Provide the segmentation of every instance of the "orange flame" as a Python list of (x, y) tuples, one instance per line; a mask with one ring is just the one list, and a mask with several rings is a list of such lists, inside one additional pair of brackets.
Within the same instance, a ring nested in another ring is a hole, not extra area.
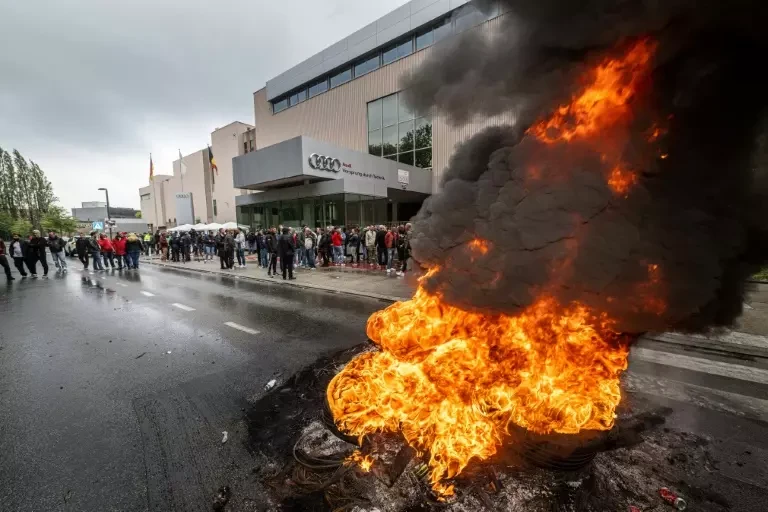
[(630, 101), (635, 94), (640, 81), (648, 72), (651, 60), (657, 44), (648, 40), (640, 40), (620, 59), (610, 59), (591, 70), (585, 80), (589, 85), (579, 94), (573, 97), (570, 104), (560, 106), (549, 119), (543, 120), (531, 127), (528, 132), (540, 140), (549, 143), (568, 141), (578, 137), (582, 138), (591, 136), (622, 119), (626, 118), (630, 112)]
[(614, 167), (609, 176), (608, 183), (609, 187), (617, 194), (626, 196), (633, 185), (637, 183), (638, 179), (637, 175), (633, 172), (624, 168), (619, 164)]
[(382, 351), (360, 355), (330, 382), (327, 392), (328, 403), (339, 427), (352, 435), (361, 436), (377, 432), (401, 432), (410, 445), (429, 453), (430, 479), (436, 491), (447, 494), (449, 487), (439, 483), (460, 473), (472, 458), (485, 459), (497, 452), (511, 422), (536, 433), (576, 433), (583, 429), (603, 430), (612, 428), (615, 416), (614, 411), (620, 400), (619, 373), (627, 367), (628, 346), (609, 330), (608, 318), (594, 316), (582, 305), (562, 308), (552, 299), (542, 298), (518, 317), (467, 312), (446, 304), (420, 287), (411, 300), (397, 303), (370, 316), (367, 335), (381, 346)]
[(468, 246), (474, 251), (478, 252), (483, 255), (487, 254), (490, 249), (490, 243), (484, 239), (475, 238), (468, 243)]
[(359, 450), (355, 450), (350, 456), (345, 459), (345, 464), (349, 465), (356, 464), (363, 472), (368, 473), (372, 468), (374, 460), (370, 455), (362, 454)]
[[(495, 454), (514, 425), (535, 433), (575, 434), (583, 430), (609, 430), (614, 424), (616, 407), (621, 399), (619, 375), (627, 367), (628, 341), (613, 331), (614, 322), (604, 314), (597, 314), (579, 303), (563, 305), (544, 294), (517, 316), (466, 311), (450, 305), (420, 286), (411, 300), (395, 304), (370, 316), (366, 333), (382, 350), (361, 354), (336, 375), (327, 388), (327, 400), (338, 427), (345, 432), (359, 437), (380, 432), (401, 432), (408, 444), (429, 456), (430, 478), (434, 491), (443, 496), (453, 494), (453, 486), (445, 480), (455, 477), (475, 458), (484, 460)], [(631, 102), (648, 70), (656, 44), (645, 39), (632, 46), (623, 58), (608, 59), (588, 73), (583, 90), (549, 117), (531, 127), (527, 132), (546, 144), (561, 143), (592, 137), (631, 117)], [(626, 195), (639, 178), (616, 154), (603, 155), (608, 184), (615, 193)], [(659, 268), (648, 267), (648, 281), (639, 287), (646, 310), (659, 311), (665, 304), (652, 298), (660, 294)], [(494, 248), (490, 242), (477, 237), (466, 244), (473, 255), (485, 255)], [(533, 162), (527, 172), (529, 177), (539, 179), (540, 171)], [(651, 143), (664, 133), (654, 127), (647, 139)], [(564, 270), (560, 269), (552, 275), (553, 284)], [(437, 267), (431, 268), (426, 277), (441, 270)]]

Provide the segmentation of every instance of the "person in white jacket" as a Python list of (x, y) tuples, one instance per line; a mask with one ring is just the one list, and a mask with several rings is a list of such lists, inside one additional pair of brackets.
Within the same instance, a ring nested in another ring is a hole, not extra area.
[(245, 235), (242, 230), (238, 229), (236, 231), (237, 233), (235, 237), (237, 259), (238, 261), (238, 268), (246, 268), (245, 250), (246, 244), (246, 239)]
[(376, 261), (376, 229), (372, 226), (368, 226), (364, 236), (367, 256), (368, 263), (371, 267)]

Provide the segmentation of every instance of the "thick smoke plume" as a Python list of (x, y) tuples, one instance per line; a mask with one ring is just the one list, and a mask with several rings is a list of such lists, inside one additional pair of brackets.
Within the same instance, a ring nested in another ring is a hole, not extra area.
[[(764, 63), (768, 7), (762, 1), (640, 0), (503, 0), (504, 17), (493, 22), (495, 30), (472, 30), (441, 48), (404, 84), (410, 104), (420, 112), (438, 112), (456, 124), (509, 111), (516, 113), (517, 124), (487, 129), (457, 148), (443, 177), (442, 191), (428, 200), (414, 221), (413, 255), (421, 264), (440, 267), (423, 284), (450, 303), (465, 308), (516, 314), (546, 294), (565, 304), (577, 301), (612, 317), (623, 332), (676, 328), (692, 330), (731, 323), (741, 312), (744, 281), (768, 257), (768, 176), (766, 156), (768, 85)], [(631, 114), (611, 128), (592, 137), (553, 142), (531, 135), (530, 128), (566, 104), (584, 87), (582, 77), (603, 60), (623, 55), (634, 44), (646, 40), (655, 45), (650, 69), (631, 100)], [(614, 164), (620, 160), (632, 179), (626, 187), (610, 186), (612, 171), (626, 177)], [(488, 10), (499, 2), (482, 0), (476, 6)]]

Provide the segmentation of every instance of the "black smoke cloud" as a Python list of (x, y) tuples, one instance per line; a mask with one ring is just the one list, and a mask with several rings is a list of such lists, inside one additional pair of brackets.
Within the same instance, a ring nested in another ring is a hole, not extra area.
[[(766, 170), (768, 79), (761, 63), (768, 46), (765, 33), (767, 7), (760, 2), (743, 0), (726, 4), (688, 0), (640, 1), (505, 0), (501, 3), (506, 13), (491, 30), (474, 30), (436, 50), (422, 68), (403, 83), (412, 107), (421, 112), (436, 112), (456, 124), (509, 111), (517, 113), (517, 124), (486, 129), (458, 148), (444, 173), (441, 192), (428, 199), (414, 221), (413, 257), (423, 265), (442, 267), (424, 281), (427, 289), (441, 294), (448, 302), (467, 309), (516, 314), (546, 294), (566, 305), (576, 301), (611, 316), (625, 333), (674, 328), (696, 330), (732, 323), (741, 311), (745, 279), (768, 257), (768, 174)], [(624, 51), (641, 37), (658, 43), (650, 73), (633, 100), (631, 118), (620, 128), (583, 141), (547, 144), (525, 133), (528, 127), (568, 101), (583, 85), (578, 78), (598, 62)], [(608, 152), (619, 157), (639, 178), (625, 197), (607, 185), (610, 170), (601, 156)], [(649, 144), (648, 129), (662, 125), (664, 134)], [(483, 252), (469, 242), (483, 239), (489, 250)], [(488, 9), (495, 1), (477, 1), (479, 8)]]

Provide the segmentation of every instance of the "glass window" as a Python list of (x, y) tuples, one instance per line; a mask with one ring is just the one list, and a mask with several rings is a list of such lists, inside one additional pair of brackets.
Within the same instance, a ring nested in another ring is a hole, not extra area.
[(406, 41), (405, 41), (397, 46), (397, 57), (400, 58), (407, 56), (413, 53), (413, 40), (414, 39), (410, 38)]
[(382, 101), (381, 99), (368, 103), (368, 127), (369, 131), (381, 128), (382, 124)]
[(369, 132), (368, 139), (369, 150), (369, 154), (377, 156), (382, 156), (382, 130), (379, 129)]
[(415, 154), (415, 163), (416, 167), (425, 168), (432, 168), (432, 149), (430, 148), (428, 149), (417, 150)]
[(377, 53), (376, 55), (365, 60), (359, 63), (354, 66), (354, 74), (356, 78), (363, 75), (378, 68), (379, 66), (379, 56)]
[(398, 156), (398, 161), (405, 164), (410, 165), (414, 165), (414, 152), (410, 151), (405, 153), (400, 153)]
[(434, 28), (434, 42), (436, 43), (448, 37), (452, 34), (452, 29), (451, 18), (447, 18)]
[(328, 90), (328, 83), (327, 79), (322, 79), (324, 80), (320, 81), (309, 87), (309, 97), (311, 98), (315, 96)]
[(397, 95), (393, 94), (382, 99), (382, 105), (383, 111), (382, 118), (383, 122), (382, 123), (384, 127), (396, 125), (398, 121)]
[(413, 121), (400, 122), (398, 129), (399, 135), (399, 152), (412, 151), (414, 148), (414, 125)]
[(396, 161), (397, 159), (397, 155), (391, 155), (389, 156), (385, 156), (384, 158), (389, 160)]
[(306, 100), (307, 91), (308, 90), (304, 89), (290, 96), (290, 106), (292, 106), (297, 105), (297, 104)]
[(217, 202), (214, 198), (213, 203), (213, 214), (215, 218), (217, 215)]
[(416, 50), (418, 51), (429, 46), (433, 44), (434, 40), (434, 35), (432, 29), (429, 29), (428, 31), (416, 36)]
[(416, 149), (426, 148), (432, 146), (432, 131), (431, 118), (427, 117), (423, 117), (415, 120), (415, 139)]
[(383, 65), (390, 63), (398, 59), (398, 50), (396, 45), (391, 48), (384, 50), (382, 57)]
[(399, 115), (399, 121), (401, 122), (406, 120), (410, 120), (414, 118), (414, 114), (406, 103), (404, 99), (404, 94), (398, 94), (399, 112), (398, 117)]
[(273, 103), (273, 113), (277, 113), (281, 111), (286, 109), (288, 106), (288, 98), (282, 98), (284, 99), (274, 102)]
[(398, 138), (397, 125), (389, 127), (385, 127), (382, 131), (382, 137), (383, 155), (386, 156), (397, 152), (397, 146)]
[(330, 85), (332, 88), (338, 86), (351, 80), (352, 78), (352, 73), (351, 68), (348, 68), (335, 75), (330, 78)]

